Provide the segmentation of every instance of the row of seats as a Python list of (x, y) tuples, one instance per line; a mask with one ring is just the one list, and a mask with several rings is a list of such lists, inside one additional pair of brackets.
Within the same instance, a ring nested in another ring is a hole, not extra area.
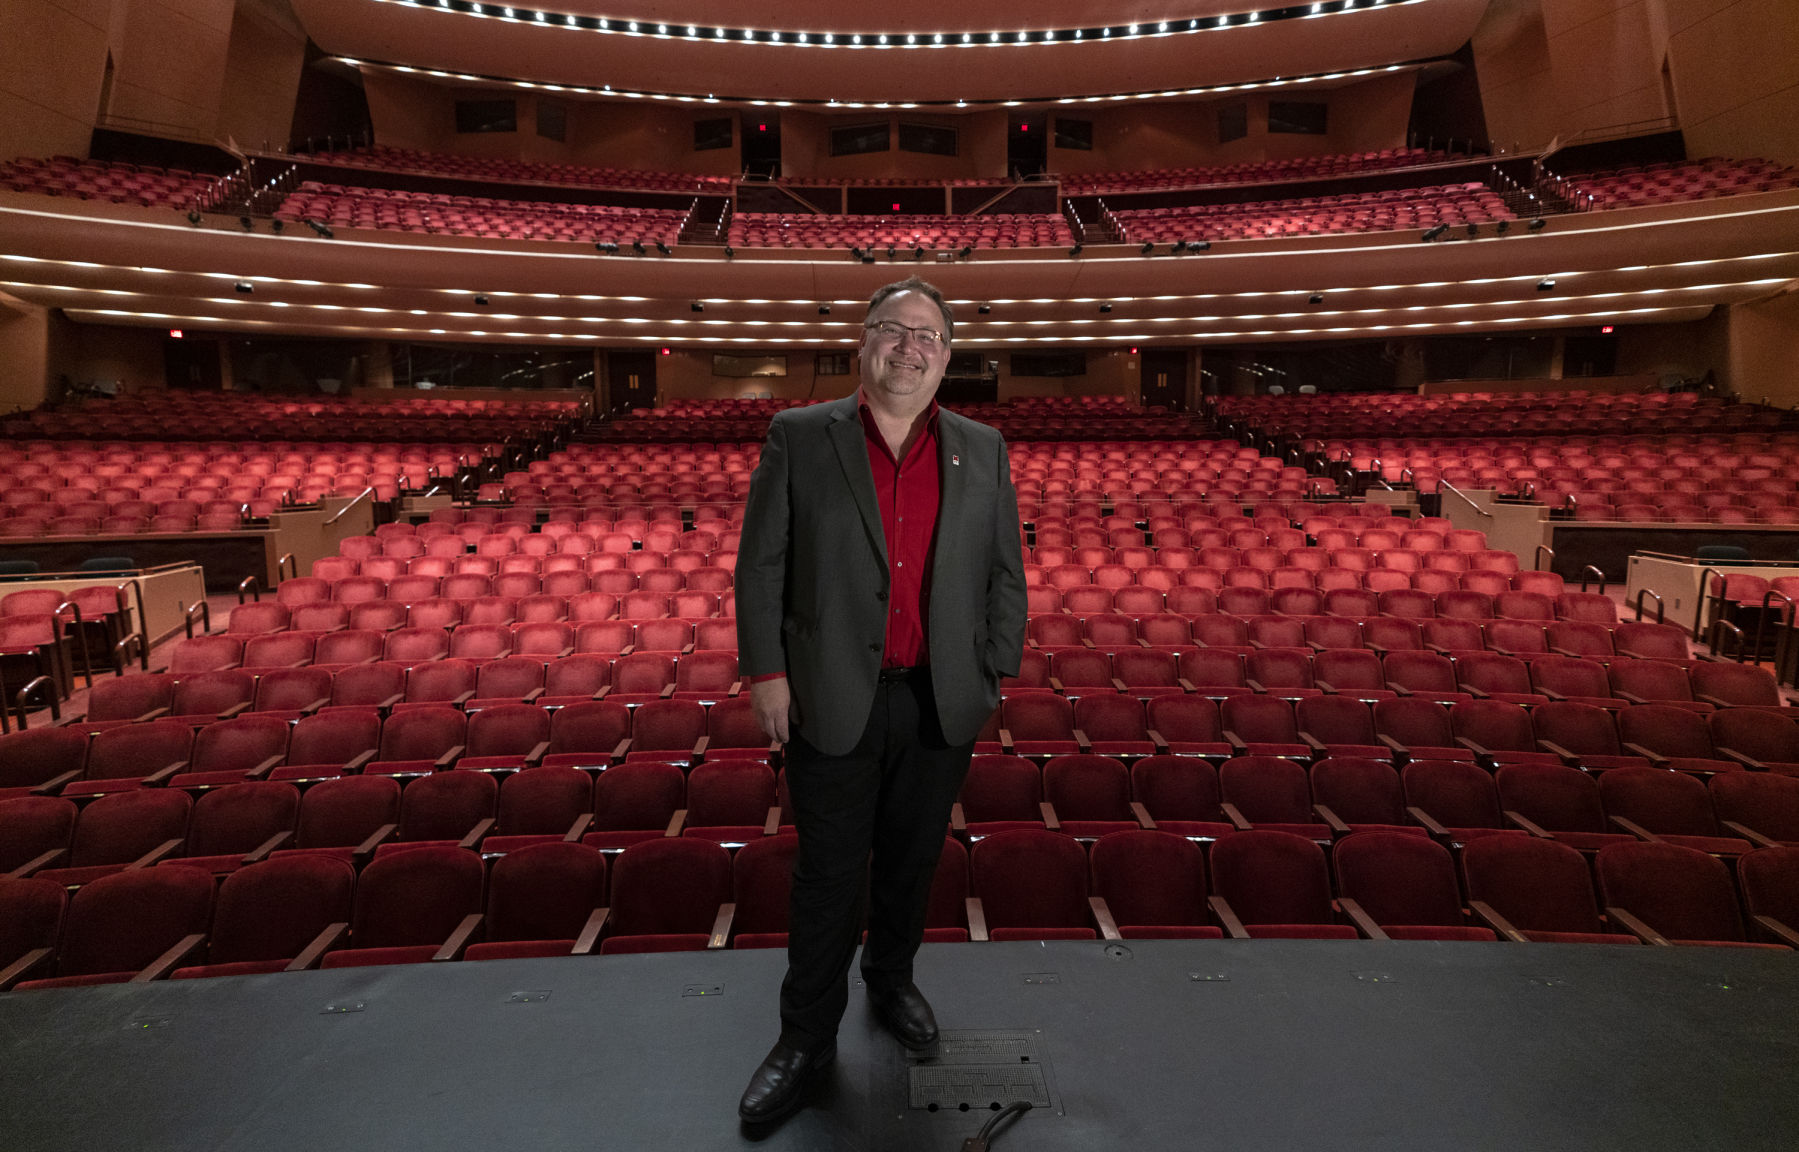
[(286, 221), (316, 220), (331, 226), (510, 239), (673, 246), (691, 215), (691, 209), (631, 208), (554, 202), (494, 200), (487, 204), (457, 204), (458, 198), (437, 193), (393, 191), (317, 184), (308, 180), (282, 201), (273, 216)]
[(1722, 434), (1780, 425), (1780, 412), (1757, 405), (1692, 394), (1599, 395), (1586, 393), (1521, 393), (1426, 397), (1393, 393), (1365, 394), (1269, 395), (1215, 398), (1209, 405), (1218, 418), (1237, 422), (1269, 436), (1289, 435), (1312, 438), (1391, 437), (1397, 431), (1407, 437), (1479, 437), (1489, 441), (1549, 435), (1634, 436), (1707, 433)]
[(744, 212), (734, 214), (728, 229), (728, 243), (737, 247), (820, 248), (861, 246), (940, 249), (1068, 246), (1075, 240), (1066, 218), (1059, 213), (959, 215), (830, 215)]
[(729, 193), (735, 181), (733, 177), (603, 166), (581, 165), (435, 152), (383, 145), (307, 154), (307, 162), (409, 173), (423, 173), (483, 180), (658, 191)]
[(1152, 209), (1122, 209), (1106, 212), (1123, 242), (1173, 243), (1179, 241), (1254, 239), (1276, 236), (1400, 230), (1447, 225), (1479, 224), (1516, 218), (1498, 193), (1477, 182), (1464, 184), (1283, 200)]
[(45, 160), (24, 156), (0, 165), (0, 186), (19, 192), (182, 210), (190, 209), (221, 181), (218, 175), (192, 172), (182, 169), (78, 159), (64, 155)]
[[(1460, 870), (1442, 844), (1403, 834), (1362, 831), (1324, 850), (1311, 840), (1274, 830), (1247, 831), (1222, 839), (1207, 854), (1186, 838), (1152, 830), (1121, 831), (1083, 843), (1045, 830), (1017, 829), (985, 837), (970, 848), (946, 839), (929, 898), (925, 937), (931, 941), (1216, 938), (1374, 939), (1789, 947), (1799, 904), (1799, 849), (1773, 846), (1740, 856), (1734, 870), (1703, 852), (1664, 843), (1615, 843), (1595, 853), (1591, 875), (1579, 852), (1533, 837), (1487, 837), (1463, 848)], [(233, 870), (219, 886), (207, 869), (182, 863), (119, 872), (82, 885), (72, 901), (54, 881), (27, 878), (1, 883), (7, 984), (22, 990), (342, 967), (581, 954), (782, 946), (796, 837), (772, 835), (731, 850), (707, 840), (663, 837), (632, 844), (613, 857), (578, 843), (541, 844), (506, 853), (487, 868), (480, 855), (455, 845), (422, 845), (372, 860), (358, 874), (343, 860), (316, 854), (283, 855)]]
[(1585, 209), (1592, 210), (1662, 204), (1760, 192), (1776, 191), (1799, 187), (1799, 171), (1761, 158), (1745, 160), (1712, 157), (1699, 160), (1623, 168), (1606, 172), (1565, 176), (1547, 176), (1555, 193)]
[(1442, 162), (1451, 158), (1446, 152), (1414, 148), (1393, 148), (1361, 152), (1210, 166), (1063, 174), (1059, 178), (1065, 195), (1135, 192), (1171, 188), (1240, 183), (1265, 183), (1413, 166)]
[[(218, 441), (256, 441), (256, 451), (367, 452), (367, 441), (394, 441), (383, 448), (409, 450), (433, 447), (436, 440), (467, 454), (470, 441), (484, 446), (476, 455), (499, 454), (507, 440), (536, 440), (579, 417), (581, 405), (574, 401), (480, 401), (431, 398), (368, 401), (326, 398), (291, 401), (240, 393), (158, 393), (153, 398), (129, 395), (46, 406), (7, 419), (11, 439), (128, 441), (118, 447), (144, 451), (193, 449), (197, 440), (212, 452), (252, 450), (241, 444), (223, 445)], [(343, 443), (345, 429), (354, 429), (362, 442)], [(186, 443), (144, 444), (147, 439)], [(72, 451), (98, 451), (101, 446), (92, 445)]]

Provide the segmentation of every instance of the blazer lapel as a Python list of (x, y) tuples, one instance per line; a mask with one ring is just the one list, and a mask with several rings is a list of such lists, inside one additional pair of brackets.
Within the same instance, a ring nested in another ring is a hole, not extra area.
[[(959, 541), (945, 534), (960, 531), (967, 490), (965, 477), (973, 464), (972, 459), (966, 466), (961, 461), (970, 454), (963, 430), (955, 419), (940, 409), (938, 417), (939, 473), (940, 479), (939, 508), (936, 529), (935, 566), (961, 559)], [(947, 538), (951, 546), (943, 547)], [(933, 580), (938, 575), (934, 569)]]
[(830, 436), (846, 481), (872, 545), (884, 566), (888, 563), (883, 529), (878, 508), (864, 430), (858, 414), (855, 394), (840, 402), (829, 427)]

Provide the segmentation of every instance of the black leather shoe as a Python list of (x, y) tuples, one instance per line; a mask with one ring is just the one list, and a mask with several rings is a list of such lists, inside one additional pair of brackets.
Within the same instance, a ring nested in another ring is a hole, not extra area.
[(877, 1018), (907, 1048), (916, 1050), (929, 1048), (937, 1042), (939, 1034), (933, 1012), (929, 1004), (914, 984), (909, 983), (891, 991), (869, 993), (869, 1000)]
[(836, 1054), (836, 1045), (834, 1041), (814, 1049), (806, 1050), (778, 1041), (753, 1075), (742, 1096), (739, 1107), (740, 1119), (746, 1124), (759, 1126), (772, 1124), (785, 1119), (798, 1109), (804, 1100), (806, 1088), (831, 1066)]

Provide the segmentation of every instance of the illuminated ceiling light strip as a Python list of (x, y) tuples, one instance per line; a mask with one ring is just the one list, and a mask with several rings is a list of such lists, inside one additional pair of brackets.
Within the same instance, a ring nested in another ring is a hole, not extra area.
[[(1625, 309), (1498, 317), (1482, 320), (1286, 328), (1269, 328), (1203, 332), (1137, 332), (1057, 337), (1054, 342), (1124, 344), (1136, 342), (1205, 341), (1254, 338), (1286, 339), (1298, 335), (1354, 335), (1368, 333), (1465, 329), (1496, 325), (1552, 326), (1661, 315), (1689, 310), (1696, 305), (1671, 305)], [(286, 322), (121, 309), (68, 309), (69, 316), (177, 323), (186, 326), (210, 325), (227, 330), (250, 327), (292, 330), (295, 326)], [(530, 341), (557, 339), (600, 340), (599, 334), (473, 330), (458, 332), (441, 328), (368, 327), (331, 325), (330, 331), (395, 337), (458, 336), (482, 339), (503, 338)], [(608, 340), (666, 344), (683, 342), (679, 335), (644, 333), (613, 336)], [(856, 337), (816, 338), (781, 339), (780, 345), (823, 345), (854, 346)], [(708, 337), (698, 347), (721, 344), (770, 345), (772, 341), (758, 337)], [(1045, 342), (1035, 337), (998, 337), (980, 342), (985, 346)]]
[[(1381, 67), (1289, 77), (1280, 77), (1192, 88), (1082, 95), (1075, 97), (1049, 95), (987, 100), (943, 99), (907, 103), (818, 99), (771, 100), (753, 96), (655, 92), (602, 85), (598, 88), (571, 84), (557, 85), (557, 91), (594, 97), (716, 103), (737, 103), (783, 107), (821, 107), (856, 109), (893, 107), (1015, 107), (1023, 105), (1088, 104), (1129, 100), (1168, 99), (1274, 89), (1287, 86), (1351, 79), (1376, 73), (1419, 69), (1448, 58), (1411, 59)], [(445, 77), (461, 82), (527, 90), (546, 87), (545, 83), (503, 76), (429, 72), (412, 66), (385, 61), (357, 60), (336, 56), (337, 61), (360, 68)], [(1423, 0), (1404, 0), (1410, 4)]]

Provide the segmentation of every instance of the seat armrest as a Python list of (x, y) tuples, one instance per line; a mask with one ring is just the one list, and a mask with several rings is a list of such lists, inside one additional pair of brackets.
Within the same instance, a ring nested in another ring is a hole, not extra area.
[(1615, 906), (1607, 906), (1605, 910), (1608, 918), (1626, 929), (1642, 943), (1654, 946), (1671, 946), (1671, 942), (1652, 929), (1647, 924), (1624, 908)]
[(569, 843), (579, 843), (594, 819), (594, 813), (581, 813), (573, 820), (569, 829), (564, 835), (563, 841)]
[(537, 701), (546, 691), (544, 687), (539, 687), (529, 690), (521, 699), (521, 703), (532, 703)]
[(1232, 729), (1224, 729), (1223, 734), (1227, 743), (1231, 746), (1234, 755), (1245, 755), (1248, 751), (1246, 742)]
[(1327, 750), (1326, 745), (1310, 733), (1302, 730), (1297, 733), (1301, 741), (1316, 755), (1324, 754)]
[(1718, 708), (1727, 708), (1732, 706), (1729, 702), (1716, 696), (1699, 693), (1694, 693), (1694, 701), (1710, 704)]
[[(1782, 943), (1799, 950), (1799, 931), (1770, 916), (1759, 914), (1753, 917), (1755, 923)], [(0, 989), (4, 989), (5, 984), (0, 981)]]
[(486, 817), (477, 822), (463, 838), (457, 843), (460, 848), (475, 849), (480, 843), (492, 830), (496, 823), (496, 817)]
[(1736, 835), (1749, 841), (1759, 847), (1780, 847), (1781, 843), (1740, 822), (1728, 820), (1721, 820), (1720, 824)]
[(205, 933), (193, 933), (184, 937), (130, 979), (130, 984), (141, 984), (166, 979), (171, 972), (196, 953), (206, 943)]
[(1120, 940), (1121, 936), (1113, 916), (1105, 899), (1100, 896), (1089, 896), (1088, 901), (1094, 921), (1099, 930), (1101, 938), (1105, 940)]
[(1737, 750), (1720, 746), (1715, 749), (1719, 755), (1729, 759), (1748, 769), (1758, 771), (1767, 771), (1769, 766), (1765, 763)]
[(184, 838), (175, 838), (163, 842), (143, 856), (127, 865), (124, 871), (131, 871), (155, 866), (163, 860), (168, 859), (184, 845)]
[(83, 772), (79, 769), (74, 769), (51, 778), (31, 788), (30, 794), (36, 796), (53, 796), (59, 793), (63, 787), (81, 778)]
[(475, 692), (471, 689), (462, 693), (447, 702), (450, 704), (457, 707), (462, 707), (471, 699), (475, 697)]
[(245, 772), (245, 779), (249, 781), (263, 780), (273, 769), (281, 764), (285, 757), (279, 753), (268, 758)]
[(366, 840), (355, 848), (352, 854), (357, 863), (365, 862), (373, 854), (378, 845), (390, 838), (397, 830), (397, 823), (387, 823), (374, 830)]
[(597, 689), (588, 699), (596, 701), (603, 699), (611, 690), (611, 685), (606, 685)]
[(143, 777), (140, 782), (143, 786), (157, 786), (165, 784), (168, 780), (184, 771), (189, 767), (190, 761), (182, 760), (167, 765)]
[(1469, 903), (1470, 909), (1479, 920), (1504, 940), (1511, 943), (1529, 943), (1528, 939), (1520, 932), (1495, 909), (1485, 901), (1473, 900)]
[(1662, 839), (1636, 822), (1620, 815), (1608, 815), (1610, 822), (1616, 825), (1643, 842), (1650, 843), (1663, 843)]
[(1072, 732), (1079, 753), (1084, 755), (1091, 754), (1092, 748), (1090, 740), (1082, 729), (1076, 727)]
[(971, 942), (986, 942), (990, 939), (981, 900), (978, 896), (965, 897), (965, 908)]
[(287, 830), (274, 834), (242, 858), (239, 866), (246, 866), (259, 862), (268, 858), (271, 853), (294, 836), (293, 830)]
[(1537, 742), (1542, 749), (1549, 752), (1562, 760), (1564, 764), (1573, 767), (1579, 767), (1579, 757), (1570, 750), (1552, 741), (1539, 739)]
[(550, 747), (550, 741), (546, 740), (540, 742), (527, 752), (524, 758), (524, 762), (527, 767), (531, 767), (539, 765)]
[(1156, 824), (1144, 805), (1138, 801), (1130, 801), (1130, 808), (1140, 827), (1146, 830), (1156, 830)]
[(1385, 682), (1387, 689), (1394, 692), (1397, 696), (1404, 697), (1408, 697), (1413, 695), (1412, 690), (1395, 682), (1389, 680)]
[(1553, 834), (1545, 830), (1518, 812), (1508, 809), (1503, 812), (1504, 817), (1533, 836), (1545, 839), (1554, 839)]
[(1339, 694), (1339, 688), (1326, 681), (1314, 678), (1314, 685), (1323, 693), (1332, 695)]
[(1047, 679), (1052, 690), (1057, 694), (1065, 694), (1065, 686), (1061, 680), (1054, 676), (1049, 676)]
[(40, 870), (48, 867), (67, 854), (67, 849), (50, 849), (1, 876), (0, 880), (22, 879)]
[(1491, 693), (1472, 685), (1458, 683), (1458, 689), (1465, 692), (1470, 696), (1476, 699), (1490, 699)]
[(1121, 694), (1127, 694), (1129, 689), (1123, 680), (1117, 677), (1112, 677), (1111, 680), (1114, 690)]
[(610, 758), (613, 763), (622, 762), (628, 753), (632, 742), (630, 736), (622, 739), (610, 754)]
[(1253, 692), (1257, 694), (1266, 694), (1268, 691), (1267, 687), (1259, 681), (1253, 678), (1246, 677), (1244, 683)]
[(46, 963), (54, 954), (54, 949), (47, 947), (29, 950), (12, 963), (4, 968), (0, 968), (0, 992), (9, 991), (35, 969)]
[(1060, 831), (1061, 827), (1057, 813), (1052, 803), (1048, 801), (1040, 801), (1038, 806), (1046, 829), (1052, 831)]
[(664, 686), (657, 694), (659, 699), (669, 699), (673, 697), (675, 690), (675, 685), (671, 683)]
[(1434, 819), (1428, 812), (1417, 806), (1408, 806), (1406, 811), (1418, 824), (1426, 829), (1433, 837), (1441, 839), (1452, 839), (1452, 835), (1447, 828)]
[(1376, 740), (1398, 756), (1409, 760), (1410, 756), (1408, 748), (1389, 735), (1377, 733)]
[(1004, 728), (999, 729), (1000, 742), (1003, 750), (1006, 755), (1015, 755), (1015, 743), (1009, 730)]
[(1670, 758), (1635, 742), (1622, 742), (1622, 747), (1631, 754), (1636, 755), (1648, 760), (1655, 766), (1660, 767), (1666, 765)]
[(1254, 826), (1241, 812), (1235, 804), (1228, 802), (1223, 802), (1220, 806), (1227, 818), (1237, 830), (1242, 831), (1253, 830)]
[(317, 968), (322, 961), (324, 954), (338, 945), (348, 936), (350, 927), (349, 922), (334, 922), (323, 928), (287, 966), (283, 971), (288, 972), (302, 971)]
[[(375, 705), (378, 710), (387, 710), (404, 701), (404, 693), (396, 693)], [(364, 663), (369, 663), (374, 662), (372, 658), (370, 661), (364, 661)]]
[(1339, 907), (1364, 937), (1369, 940), (1386, 941), (1391, 939), (1376, 923), (1370, 915), (1353, 898), (1343, 897), (1338, 900)]
[(1188, 679), (1184, 677), (1177, 677), (1177, 682), (1185, 694), (1193, 694), (1197, 692), (1195, 685)]
[(1469, 737), (1461, 736), (1452, 737), (1455, 744), (1472, 752), (1479, 758), (1490, 759), (1494, 756), (1491, 750), (1477, 743)]
[(329, 696), (316, 699), (303, 706), (298, 710), (303, 715), (311, 715), (316, 713), (320, 709), (329, 704)]
[(1232, 939), (1248, 939), (1249, 935), (1224, 896), (1215, 895), (1208, 897), (1208, 904), (1214, 916), (1225, 931), (1227, 936)]
[(683, 808), (677, 810), (673, 813), (664, 833), (664, 838), (675, 838), (681, 835), (688, 813), (687, 809)]
[(604, 926), (609, 916), (609, 907), (600, 907), (592, 910), (576, 940), (571, 950), (571, 955), (588, 955), (592, 953), (597, 944)]
[(342, 766), (342, 772), (346, 775), (358, 773), (376, 758), (379, 750), (369, 750), (359, 754)]
[(690, 752), (690, 762), (696, 764), (703, 761), (710, 744), (710, 735), (700, 735)]
[(460, 959), (463, 952), (481, 927), (485, 917), (480, 913), (470, 913), (461, 921), (441, 948), (431, 957), (432, 961), (452, 961)]
[(779, 804), (775, 804), (768, 809), (762, 831), (764, 836), (771, 836), (776, 835), (779, 829), (782, 810)]
[(223, 720), (237, 717), (245, 712), (250, 708), (252, 701), (243, 701), (217, 714), (217, 719)]
[(706, 946), (707, 950), (719, 950), (725, 947), (730, 937), (735, 910), (735, 903), (726, 901), (720, 905)]
[(951, 833), (965, 839), (967, 832), (965, 811), (961, 802), (957, 801), (952, 803), (950, 818)]
[(434, 768), (440, 770), (450, 768), (466, 751), (466, 744), (457, 744), (450, 748), (433, 762)]
[(1335, 838), (1350, 834), (1350, 827), (1337, 816), (1331, 808), (1326, 805), (1314, 803), (1312, 807), (1314, 811), (1331, 830)]
[(1156, 754), (1161, 755), (1168, 754), (1169, 744), (1159, 731), (1153, 728), (1146, 728), (1146, 734), (1155, 749)]

